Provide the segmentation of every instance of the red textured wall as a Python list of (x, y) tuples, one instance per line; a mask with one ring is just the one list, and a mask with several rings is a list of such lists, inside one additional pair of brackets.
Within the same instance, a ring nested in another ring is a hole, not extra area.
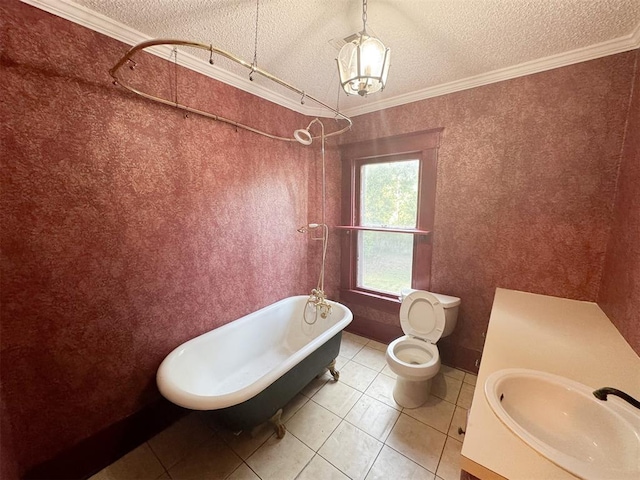
[(8, 413), (6, 409), (4, 400), (2, 396), (2, 391), (0, 386), (0, 479), (5, 480), (18, 480), (18, 476), (16, 460), (13, 446), (11, 426)]
[[(317, 149), (275, 142), (198, 117), (184, 118), (180, 112), (134, 97), (112, 86), (106, 72), (128, 47), (14, 0), (1, 3), (0, 74), (2, 130), (1, 206), (1, 364), (3, 420), (12, 428), (13, 442), (7, 448), (4, 422), (1, 455), (3, 474), (13, 454), (21, 472), (137, 410), (156, 397), (154, 372), (168, 351), (185, 340), (288, 295), (306, 292), (317, 281), (319, 247), (294, 231), (306, 221), (319, 221), (319, 158)], [(618, 168), (635, 56), (627, 53), (358, 117), (348, 142), (444, 126), (440, 149), (432, 289), (463, 297), (461, 316), (454, 341), (463, 348), (479, 350), (496, 286), (589, 300), (596, 300), (612, 215)], [(625, 335), (637, 335), (637, 295), (630, 305), (607, 294), (620, 288), (619, 276), (635, 242), (625, 226), (637, 217), (637, 171), (638, 119), (630, 116), (613, 230), (629, 240), (623, 249), (611, 243), (600, 297)], [(179, 93), (197, 106), (286, 135), (309, 122), (301, 116), (191, 72), (180, 71)], [(328, 149), (328, 224), (339, 223), (340, 163), (333, 142)], [(146, 65), (148, 87), (162, 94), (172, 93), (167, 63), (154, 57)], [(331, 236), (326, 290), (335, 299), (338, 281), (338, 236)], [(379, 314), (379, 321), (394, 323), (397, 319)]]
[[(305, 293), (315, 281), (319, 266), (318, 248), (295, 230), (302, 224), (317, 220), (318, 144), (308, 147), (271, 140), (193, 115), (186, 119), (179, 111), (138, 98), (112, 85), (107, 71), (129, 47), (101, 35), (13, 0), (0, 5), (2, 27), (0, 75), (2, 131), (1, 208), (1, 369), (4, 410), (13, 429), (13, 448), (20, 473), (145, 406), (157, 397), (154, 373), (166, 353), (184, 341), (289, 295)], [(290, 137), (294, 129), (304, 127), (310, 119), (190, 71), (180, 71), (178, 90), (181, 101)], [(138, 67), (149, 90), (165, 94), (172, 92), (171, 64), (148, 54)], [(328, 174), (334, 177), (341, 172), (334, 152)], [(338, 290), (335, 273), (326, 290)]]
[[(462, 303), (456, 331), (448, 341), (471, 354), (481, 349), (496, 286), (581, 300), (596, 301), (611, 220), (622, 140), (634, 67), (635, 52), (629, 52), (355, 117), (353, 132), (342, 138), (346, 143), (434, 128), (444, 127), (439, 151), (434, 242), (432, 262), (432, 291), (460, 296)], [(398, 324), (398, 318), (351, 305), (353, 312), (389, 324)]]
[(640, 60), (640, 50), (636, 50), (636, 72), (625, 137), (613, 218), (602, 282), (597, 302), (640, 356), (640, 77), (638, 71)]

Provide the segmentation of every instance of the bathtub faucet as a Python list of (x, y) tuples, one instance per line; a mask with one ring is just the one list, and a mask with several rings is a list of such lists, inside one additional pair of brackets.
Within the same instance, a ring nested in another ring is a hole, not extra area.
[(309, 299), (309, 303), (312, 303), (320, 314), (321, 318), (326, 319), (331, 313), (331, 305), (327, 301), (326, 296), (323, 290), (319, 289), (312, 289), (311, 294)]
[(594, 391), (593, 395), (600, 400), (607, 401), (607, 395), (613, 395), (618, 396), (633, 406), (640, 409), (640, 402), (628, 394), (617, 389), (610, 387), (604, 387)]

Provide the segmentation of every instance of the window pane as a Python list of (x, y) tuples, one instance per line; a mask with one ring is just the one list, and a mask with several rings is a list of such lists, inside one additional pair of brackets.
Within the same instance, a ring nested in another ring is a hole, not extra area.
[(366, 164), (361, 167), (361, 199), (360, 224), (364, 226), (380, 227), (411, 228), (416, 228), (418, 193), (418, 178), (419, 160), (408, 160), (383, 163)]
[(357, 265), (358, 278), (357, 287), (394, 294), (399, 294), (402, 288), (411, 288), (413, 253), (413, 235), (404, 233), (398, 233), (358, 231), (358, 247), (359, 255)]

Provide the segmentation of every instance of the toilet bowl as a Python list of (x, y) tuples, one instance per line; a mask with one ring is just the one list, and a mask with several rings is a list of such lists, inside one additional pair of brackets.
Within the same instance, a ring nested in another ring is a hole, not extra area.
[(435, 343), (443, 336), (449, 335), (455, 327), (460, 299), (455, 297), (416, 290), (403, 291), (401, 298), (400, 322), (405, 335), (391, 342), (386, 351), (386, 359), (390, 369), (397, 375), (393, 393), (395, 401), (403, 407), (416, 408), (425, 403), (430, 393), (432, 378), (436, 376), (441, 366), (439, 351)]

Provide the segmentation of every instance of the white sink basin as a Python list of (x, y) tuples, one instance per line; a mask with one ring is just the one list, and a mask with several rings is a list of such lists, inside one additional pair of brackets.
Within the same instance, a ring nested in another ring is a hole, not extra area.
[(607, 402), (596, 399), (592, 393), (595, 389), (562, 377), (539, 371), (522, 369), (506, 369), (497, 371), (490, 375), (485, 382), (485, 394), (490, 406), (503, 423), (531, 447), (562, 468), (583, 479), (640, 480), (640, 411), (618, 398), (609, 395)]

